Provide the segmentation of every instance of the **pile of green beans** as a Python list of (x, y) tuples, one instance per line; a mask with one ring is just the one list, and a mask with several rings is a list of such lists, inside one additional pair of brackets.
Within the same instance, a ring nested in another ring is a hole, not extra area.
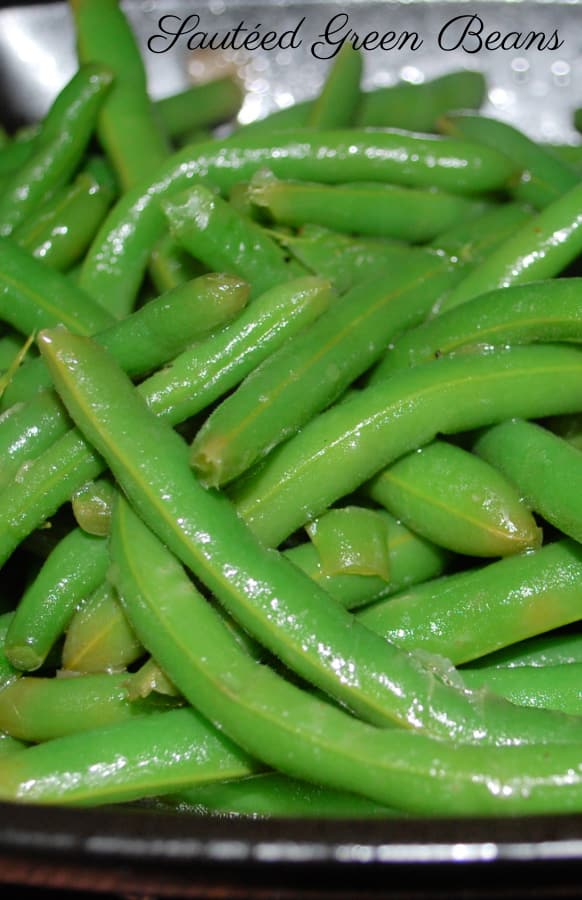
[[(358, 817), (527, 814), (582, 811), (582, 516), (582, 277), (582, 190), (572, 148), (543, 147), (508, 125), (477, 115), (486, 90), (479, 72), (450, 73), (425, 84), (363, 91), (361, 54), (346, 46), (330, 66), (320, 95), (249, 126), (236, 127), (241, 85), (229, 76), (152, 104), (135, 38), (117, 0), (71, 0), (80, 67), (37, 128), (1, 139), (0, 168), (0, 801), (88, 805), (156, 798), (158, 805), (191, 814)], [(231, 133), (214, 137), (214, 126), (230, 118)]]

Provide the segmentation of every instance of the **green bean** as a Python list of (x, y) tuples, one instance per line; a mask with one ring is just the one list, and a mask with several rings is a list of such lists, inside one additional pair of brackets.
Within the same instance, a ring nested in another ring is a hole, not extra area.
[(196, 258), (212, 269), (226, 271), (244, 278), (251, 284), (251, 291), (253, 298), (276, 286), (280, 283), (305, 274), (303, 268), (292, 261), (287, 261), (284, 252), (260, 227), (243, 216), (210, 190), (202, 185), (195, 185), (185, 192), (161, 204), (169, 221), (171, 234)]
[(26, 744), (13, 738), (8, 735), (0, 733), (0, 756), (4, 757), (6, 755), (22, 750), (26, 748)]
[(488, 351), (492, 348), (538, 341), (553, 342), (563, 341), (582, 342), (582, 328), (579, 315), (579, 293), (582, 288), (582, 279), (569, 278), (545, 281), (494, 290), (469, 300), (458, 308), (451, 309), (405, 334), (388, 351), (371, 376), (370, 383), (377, 383), (400, 369), (428, 362), (444, 355), (472, 351)]
[(361, 507), (351, 506), (330, 510), (307, 527), (308, 534), (319, 555), (322, 574), (326, 576), (347, 574), (377, 576), (386, 582), (390, 582), (389, 553), (389, 535), (388, 526), (383, 516), (375, 511)]
[(431, 245), (434, 249), (456, 258), (462, 263), (481, 263), (495, 248), (512, 235), (532, 217), (529, 208), (516, 203), (506, 203), (486, 209), (480, 215), (454, 225), (434, 238)]
[(397, 334), (422, 320), (435, 300), (454, 285), (457, 275), (445, 259), (431, 257), (411, 271), (406, 258), (399, 269), (394, 268), (361, 283), (337, 300), (325, 314), (291, 344), (284, 346), (250, 375), (240, 388), (216, 409), (198, 433), (192, 446), (192, 463), (206, 483), (215, 486), (223, 484), (237, 476), (276, 445), (295, 432), (316, 413), (327, 406), (376, 360), (389, 341)]
[(66, 271), (83, 257), (112, 203), (113, 193), (100, 185), (87, 173), (82, 173), (73, 184), (59, 192), (37, 211), (14, 230), (13, 239), (20, 246), (47, 265), (60, 271)]
[(206, 271), (204, 265), (187, 253), (171, 235), (167, 234), (160, 240), (152, 250), (150, 272), (155, 288), (161, 293), (175, 288), (187, 281), (202, 274)]
[(582, 663), (582, 636), (578, 633), (550, 633), (525, 640), (501, 649), (493, 653), (473, 661), (470, 668), (474, 669), (482, 667), (510, 667), (527, 666), (528, 668), (540, 666), (564, 666), (574, 663)]
[(344, 293), (358, 282), (371, 277), (375, 271), (381, 271), (392, 265), (399, 266), (403, 264), (403, 260), (408, 259), (412, 265), (422, 260), (426, 261), (431, 251), (417, 247), (412, 248), (400, 243), (375, 238), (355, 237), (328, 230), (319, 226), (307, 226), (298, 234), (278, 235), (277, 239), (295, 259), (316, 275), (329, 279), (339, 293)]
[[(138, 389), (154, 412), (175, 425), (200, 410), (234, 386), (252, 369), (288, 338), (321, 314), (330, 301), (329, 284), (320, 279), (306, 278), (276, 288), (259, 298), (230, 325), (204, 343), (181, 354), (170, 367), (147, 379)], [(42, 415), (32, 414), (23, 432), (19, 427), (11, 428), (10, 435), (14, 442), (10, 464), (19, 468), (17, 457), (24, 452), (30, 461), (17, 480), (11, 481), (12, 468), (9, 464), (0, 479), (5, 488), (0, 509), (0, 555), (4, 561), (21, 540), (48, 518), (76, 491), (103, 471), (106, 464), (74, 428), (47, 446), (47, 434), (64, 423), (59, 403), (51, 393), (41, 392), (27, 406), (27, 414), (38, 408)], [(17, 418), (15, 412), (3, 426)], [(20, 515), (13, 515), (18, 508)]]
[[(188, 282), (151, 301), (125, 319), (98, 333), (94, 338), (105, 347), (131, 376), (143, 375), (172, 359), (196, 340), (202, 338), (236, 316), (245, 305), (249, 291), (248, 286), (236, 278), (215, 274), (210, 274)], [(4, 399), (4, 406), (27, 400), (38, 390), (51, 386), (50, 377), (41, 359), (36, 359), (21, 369), (13, 381)]]
[[(439, 736), (455, 735), (464, 740), (497, 742), (539, 740), (550, 732), (556, 740), (574, 740), (580, 727), (575, 718), (541, 722), (549, 715), (528, 709), (517, 718), (513, 706), (489, 705), (483, 697), (473, 698), (439, 681), (412, 656), (402, 653), (361, 625), (283, 557), (260, 546), (223, 495), (204, 490), (190, 475), (185, 444), (173, 430), (155, 418), (135, 392), (133, 385), (97, 344), (58, 329), (41, 335), (40, 346), (69, 411), (99, 452), (105, 456), (119, 484), (147, 522), (218, 599), (237, 622), (298, 674), (369, 720), (383, 725), (395, 722)], [(183, 693), (185, 685), (154, 651), (154, 656)]]
[(310, 109), (306, 124), (311, 127), (320, 129), (349, 127), (354, 124), (361, 98), (360, 83), (363, 65), (363, 57), (353, 46), (348, 43), (342, 46), (327, 74), (325, 82), (317, 98)]
[(449, 358), (402, 372), (363, 390), (313, 419), (303, 430), (277, 449), (259, 470), (245, 478), (232, 492), (238, 511), (261, 541), (275, 547), (297, 528), (322, 512), (338, 499), (352, 491), (398, 457), (432, 441), (437, 433), (450, 434), (494, 423), (514, 416), (535, 417), (576, 410), (579, 406), (579, 389), (582, 355), (578, 349), (540, 345), (490, 353), (484, 356)]
[(21, 674), (20, 670), (14, 667), (6, 655), (5, 650), (5, 646), (6, 636), (14, 616), (13, 611), (0, 614), (0, 693), (4, 688), (20, 678)]
[(579, 144), (554, 144), (546, 143), (541, 145), (549, 152), (556, 156), (560, 161), (564, 162), (570, 166), (580, 174), (582, 165), (582, 146)]
[(192, 709), (182, 709), (143, 716), (105, 728), (62, 737), (2, 758), (0, 762), (1, 774), (0, 797), (17, 802), (91, 804), (124, 802), (192, 787), (207, 781), (241, 777), (258, 771), (258, 767), (248, 756)]
[(118, 675), (90, 675), (68, 678), (50, 678), (28, 677), (21, 678), (4, 688), (0, 693), (0, 726), (13, 737), (32, 743), (47, 741), (67, 735), (106, 727), (157, 711), (168, 707), (170, 702), (154, 695), (146, 699), (131, 701), (127, 698), (125, 683), (127, 675), (123, 673)]
[(532, 140), (516, 128), (507, 123), (485, 117), (456, 112), (448, 115), (439, 121), (440, 130), (449, 135), (474, 141), (503, 151), (525, 170), (516, 186), (512, 188), (512, 193), (517, 200), (530, 204), (538, 209), (542, 209), (578, 184), (580, 176), (566, 163), (558, 160), (541, 145)]
[(560, 711), (572, 715), (582, 715), (582, 699), (580, 689), (580, 679), (582, 675), (582, 664), (577, 664), (538, 667), (524, 666), (510, 668), (467, 670), (463, 672), (463, 679), (468, 688), (489, 690), (520, 706)]
[(90, 482), (74, 493), (71, 499), (72, 511), (79, 526), (86, 532), (95, 536), (103, 537), (108, 535), (110, 529), (111, 507), (115, 494), (115, 487), (108, 481), (102, 479), (97, 482)]
[(384, 181), (411, 187), (435, 187), (455, 192), (472, 194), (501, 187), (514, 172), (514, 166), (503, 155), (488, 148), (477, 149), (472, 144), (445, 139), (410, 136), (397, 132), (336, 131), (322, 132), (304, 130), (286, 133), (275, 138), (249, 134), (184, 149), (173, 156), (159, 169), (155, 179), (131, 191), (115, 206), (102, 227), (84, 263), (81, 284), (95, 298), (107, 297), (112, 309), (126, 309), (131, 307), (153, 247), (164, 233), (165, 221), (159, 202), (188, 187), (193, 178), (204, 178), (225, 192), (237, 182), (248, 180), (252, 174), (266, 165), (279, 177), (334, 183), (345, 181)]
[(443, 573), (449, 558), (447, 552), (414, 534), (387, 514), (379, 511), (385, 521), (388, 532), (388, 543), (390, 578), (389, 583), (378, 577), (350, 575), (327, 576), (323, 574), (317, 551), (311, 543), (302, 544), (285, 551), (285, 556), (306, 573), (339, 603), (350, 610), (394, 594), (409, 586), (438, 576)]
[(396, 815), (395, 811), (350, 793), (328, 789), (276, 773), (269, 772), (226, 782), (218, 782), (182, 791), (167, 798), (167, 802), (179, 811), (200, 814), (219, 814), (231, 816), (248, 816), (254, 818), (286, 818), (299, 816), (310, 818), (381, 818)]
[(49, 269), (7, 238), (0, 241), (0, 319), (27, 336), (43, 328), (61, 323), (65, 324), (69, 330), (84, 333), (94, 333), (109, 326), (114, 321), (112, 316), (61, 273)]
[(541, 545), (542, 533), (510, 478), (504, 478), (493, 465), (484, 464), (477, 456), (453, 444), (437, 440), (403, 457), (376, 475), (366, 487), (368, 495), (414, 531), (434, 543), (459, 553), (480, 557), (505, 556), (534, 549)]
[(440, 306), (439, 311), (447, 310), (489, 290), (553, 277), (561, 272), (582, 251), (582, 215), (580, 208), (582, 197), (582, 186), (578, 185), (562, 195), (521, 227), (478, 266), (471, 270), (468, 275), (447, 297)]
[(17, 353), (6, 370), (0, 376), (0, 400), (3, 398), (6, 392), (10, 387), (14, 379), (17, 375), (24, 360), (30, 348), (34, 342), (34, 335), (31, 335), (22, 346)]
[(34, 152), (30, 158), (11, 179), (10, 186), (0, 197), (0, 235), (7, 236), (32, 212), (42, 203), (48, 193), (63, 186), (75, 172), (81, 160), (93, 132), (100, 107), (112, 83), (112, 73), (101, 66), (83, 66), (60, 93), (44, 121), (39, 135), (34, 144)]
[(262, 118), (240, 126), (236, 133), (243, 137), (250, 136), (264, 136), (270, 139), (274, 133), (306, 127), (308, 123), (308, 119), (314, 104), (313, 100), (308, 99), (295, 102), (291, 105), (273, 110)]
[(171, 138), (179, 138), (191, 131), (201, 128), (212, 127), (233, 118), (239, 110), (242, 102), (242, 92), (240, 83), (236, 78), (227, 75), (211, 81), (192, 85), (183, 91), (157, 100), (154, 105), (156, 115), (160, 119), (165, 132)]
[(156, 120), (152, 105), (147, 94), (145, 68), (131, 29), (116, 0), (70, 0), (75, 23), (78, 51), (81, 62), (107, 66), (115, 76), (113, 87), (100, 111), (98, 125), (99, 138), (125, 190), (150, 177), (153, 170), (164, 161), (169, 151)]
[(305, 182), (282, 181), (273, 176), (268, 170), (260, 170), (250, 181), (249, 192), (252, 203), (266, 210), (276, 223), (297, 228), (309, 223), (356, 234), (397, 239), (414, 243), (423, 243), (436, 237), (442, 230), (475, 213), (481, 206), (468, 198), (435, 190), (422, 190), (371, 183), (346, 183), (334, 186)]
[(30, 671), (37, 669), (42, 665), (55, 642), (62, 634), (81, 599), (91, 593), (105, 577), (108, 565), (107, 547), (104, 540), (88, 535), (80, 529), (74, 529), (58, 543), (21, 599), (8, 631), (5, 643), (5, 653), (12, 664), (21, 670)]
[(27, 164), (35, 150), (35, 143), (33, 139), (25, 141), (12, 140), (7, 146), (3, 146), (0, 150), (0, 176), (11, 179), (23, 166)]
[(21, 351), (24, 344), (22, 337), (13, 332), (9, 332), (0, 336), (0, 371), (4, 371), (8, 369)]
[(143, 655), (143, 649), (134, 632), (128, 623), (120, 604), (117, 594), (111, 584), (104, 581), (95, 591), (78, 609), (72, 617), (69, 624), (62, 653), (62, 666), (65, 671), (89, 673), (109, 672), (123, 670)]
[[(211, 716), (234, 739), (270, 765), (295, 778), (305, 778), (331, 788), (358, 792), (374, 801), (422, 812), (465, 812), (548, 808), (553, 805), (551, 788), (566, 795), (559, 802), (578, 805), (578, 773), (579, 745), (534, 747), (482, 747), (456, 746), (397, 729), (375, 729), (285, 681), (266, 666), (259, 666), (237, 650), (177, 562), (122, 501), (115, 510), (112, 549), (118, 583), (134, 625), (183, 693)], [(516, 716), (532, 712), (549, 719), (550, 713), (512, 707)], [(568, 766), (567, 788), (556, 776)], [(8, 766), (0, 764), (0, 784), (4, 783)], [(146, 574), (141, 560), (148, 559), (151, 567)]]
[(582, 549), (573, 542), (565, 540), (544, 547), (532, 554), (508, 558), (481, 568), (448, 576), (414, 587), (398, 596), (366, 608), (357, 616), (365, 625), (405, 649), (421, 648), (428, 653), (445, 657), (455, 664), (477, 659), (502, 647), (575, 621), (579, 620), (580, 580), (582, 576)]
[(485, 80), (481, 72), (471, 71), (458, 71), (449, 73), (420, 84), (412, 84), (403, 82), (364, 93), (361, 101), (357, 121), (360, 126), (371, 127), (393, 127), (419, 132), (430, 132), (436, 129), (437, 121), (443, 114), (456, 109), (478, 109), (482, 104), (486, 94)]
[(578, 541), (582, 540), (582, 503), (580, 499), (582, 487), (582, 452), (556, 435), (534, 423), (521, 421), (510, 421), (489, 429), (479, 436), (474, 446), (475, 451), (502, 472), (513, 482), (529, 506), (562, 532)]

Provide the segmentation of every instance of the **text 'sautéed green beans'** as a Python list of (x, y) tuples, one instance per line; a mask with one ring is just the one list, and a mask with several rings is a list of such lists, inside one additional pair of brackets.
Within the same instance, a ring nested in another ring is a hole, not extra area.
[(536, 424), (517, 420), (507, 422), (486, 431), (478, 439), (475, 445), (476, 452), (505, 474), (515, 485), (529, 506), (562, 532), (578, 541), (582, 541), (582, 452), (558, 436)]
[(262, 467), (241, 481), (232, 492), (238, 511), (262, 542), (275, 547), (297, 528), (321, 513), (336, 500), (352, 491), (398, 457), (433, 440), (437, 432), (451, 434), (502, 421), (513, 416), (538, 417), (550, 414), (550, 409), (559, 407), (565, 412), (580, 406), (580, 381), (582, 373), (582, 350), (563, 346), (538, 345), (491, 353), (483, 356), (447, 358), (405, 371), (359, 392), (316, 417), (298, 434), (274, 451)]
[(449, 290), (458, 276), (445, 259), (430, 257), (411, 271), (405, 262), (399, 270), (389, 268), (383, 275), (358, 284), (336, 301), (324, 315), (292, 343), (287, 344), (250, 375), (241, 387), (218, 407), (198, 433), (192, 448), (193, 465), (206, 483), (216, 486), (232, 480), (329, 404), (375, 361), (391, 339), (401, 331), (421, 321), (427, 314), (433, 299)]
[(459, 573), (419, 585), (385, 602), (376, 603), (359, 614), (360, 619), (370, 628), (406, 648), (420, 648), (448, 659), (457, 664), (478, 658), (510, 644), (578, 620), (581, 599), (582, 549), (574, 542), (566, 540), (547, 545), (534, 553), (505, 559), (482, 568)]
[(346, 130), (320, 132), (304, 130), (268, 138), (260, 134), (236, 137), (186, 148), (172, 156), (158, 171), (156, 178), (130, 191), (118, 202), (105, 221), (83, 265), (80, 284), (95, 298), (108, 296), (112, 308), (130, 308), (143, 277), (153, 247), (164, 232), (165, 220), (160, 204), (161, 200), (189, 187), (194, 179), (203, 178), (225, 191), (238, 182), (247, 180), (259, 169), (267, 167), (278, 177), (333, 183), (352, 181), (380, 181), (412, 187), (435, 187), (466, 195), (502, 188), (515, 173), (515, 165), (499, 152), (463, 141), (406, 135), (400, 132), (382, 131), (373, 132)]
[[(492, 744), (539, 741), (550, 733), (553, 740), (567, 742), (581, 737), (582, 722), (565, 717), (539, 710), (521, 710), (466, 693), (437, 678), (416, 659), (378, 637), (352, 617), (284, 557), (261, 546), (224, 496), (205, 490), (194, 480), (188, 466), (187, 449), (178, 435), (154, 416), (136, 393), (132, 383), (95, 342), (57, 330), (40, 334), (40, 347), (70, 413), (109, 464), (122, 489), (151, 528), (219, 599), (235, 620), (298, 674), (347, 705), (365, 719), (380, 725), (396, 723), (434, 735), (474, 742), (485, 740)], [(184, 686), (169, 673), (179, 689)]]
[(461, 554), (486, 557), (505, 556), (534, 549), (541, 544), (542, 534), (527, 506), (522, 502), (520, 494), (511, 481), (502, 476), (496, 468), (456, 445), (438, 440), (403, 457), (376, 475), (366, 488), (368, 494), (412, 530), (435, 543)]

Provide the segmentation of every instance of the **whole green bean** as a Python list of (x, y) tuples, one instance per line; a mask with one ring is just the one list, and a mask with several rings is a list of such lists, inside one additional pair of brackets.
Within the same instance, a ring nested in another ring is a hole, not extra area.
[[(173, 430), (155, 418), (135, 392), (132, 384), (95, 342), (56, 330), (40, 335), (40, 345), (69, 411), (110, 465), (119, 484), (147, 522), (221, 602), (234, 619), (293, 670), (370, 721), (382, 724), (397, 722), (410, 728), (426, 728), (428, 733), (471, 741), (486, 740), (493, 742), (540, 740), (548, 727), (555, 740), (573, 740), (581, 727), (575, 718), (542, 723), (541, 711), (523, 710), (517, 718), (513, 706), (488, 705), (485, 697), (473, 698), (438, 680), (414, 658), (402, 652), (364, 628), (281, 555), (261, 547), (224, 497), (199, 487), (188, 468), (186, 446)], [(162, 659), (158, 659), (180, 690), (184, 687)], [(391, 671), (389, 680), (382, 674)]]
[(343, 45), (329, 69), (321, 90), (310, 109), (306, 124), (310, 127), (322, 129), (351, 127), (355, 122), (361, 98), (360, 84), (363, 66), (363, 57), (353, 46), (348, 43)]
[(306, 274), (302, 267), (293, 261), (288, 261), (282, 248), (259, 226), (245, 217), (203, 185), (196, 185), (161, 204), (169, 221), (171, 234), (196, 258), (212, 269), (235, 274), (249, 282), (253, 298), (281, 283)]
[(578, 185), (562, 195), (521, 227), (480, 264), (471, 270), (467, 276), (445, 299), (439, 307), (440, 312), (450, 309), (486, 291), (553, 277), (558, 274), (577, 257), (582, 249), (582, 215), (580, 211), (582, 198), (582, 186)]
[(388, 351), (371, 376), (370, 383), (377, 383), (400, 369), (419, 365), (445, 355), (473, 351), (485, 352), (495, 347), (535, 342), (582, 342), (582, 326), (579, 315), (579, 293), (582, 288), (582, 278), (565, 278), (525, 284), (491, 291), (467, 301), (459, 307), (447, 311), (401, 336)]
[(578, 184), (579, 176), (567, 163), (558, 160), (541, 145), (507, 123), (486, 117), (468, 114), (464, 112), (454, 112), (439, 120), (439, 130), (449, 135), (474, 141), (501, 150), (525, 170), (516, 186), (511, 191), (517, 200), (530, 204), (538, 209), (542, 209)]
[(62, 652), (62, 670), (73, 672), (93, 673), (119, 671), (132, 664), (143, 655), (143, 649), (133, 630), (127, 621), (115, 590), (109, 582), (102, 582), (85, 602), (80, 605), (70, 620)]
[(276, 178), (267, 170), (261, 170), (250, 180), (249, 195), (253, 203), (268, 213), (276, 223), (296, 228), (311, 223), (344, 232), (353, 232), (359, 235), (391, 238), (416, 243), (423, 243), (435, 238), (442, 230), (472, 216), (481, 205), (465, 197), (437, 190), (423, 190), (371, 183), (345, 183), (333, 186), (306, 182), (283, 181)]
[(414, 84), (403, 82), (369, 91), (363, 94), (359, 109), (357, 121), (360, 126), (369, 127), (392, 127), (427, 133), (435, 130), (439, 117), (452, 110), (479, 109), (486, 95), (486, 83), (482, 73), (475, 71), (461, 71), (449, 73), (419, 84)]
[[(181, 354), (168, 369), (160, 371), (142, 383), (138, 389), (154, 412), (176, 424), (194, 414), (233, 387), (251, 370), (289, 337), (303, 328), (327, 307), (330, 297), (329, 284), (317, 278), (305, 278), (280, 286), (258, 298), (232, 324), (203, 343)], [(23, 452), (30, 461), (25, 468), (20, 468), (18, 480), (11, 480), (12, 470), (8, 464), (1, 482), (5, 488), (0, 507), (0, 557), (4, 561), (21, 540), (48, 518), (81, 487), (103, 471), (105, 463), (75, 428), (47, 446), (47, 434), (58, 424), (60, 429), (64, 421), (59, 403), (51, 393), (41, 392), (27, 406), (28, 413), (35, 405), (43, 415), (26, 421), (24, 432), (16, 426), (9, 431), (14, 444), (10, 463), (19, 469), (18, 454)], [(17, 418), (14, 413), (4, 425)], [(42, 451), (36, 460), (36, 451)], [(13, 515), (18, 508), (20, 515)]]
[(445, 259), (430, 257), (412, 270), (405, 258), (402, 264), (357, 285), (337, 300), (324, 315), (292, 343), (285, 345), (251, 374), (241, 386), (214, 411), (198, 433), (192, 446), (192, 464), (206, 483), (217, 487), (233, 479), (280, 442), (294, 433), (316, 413), (327, 406), (376, 360), (390, 340), (407, 328), (422, 321), (435, 299), (451, 288), (458, 276)]
[[(563, 789), (562, 803), (580, 803), (573, 773), (578, 771), (579, 748), (574, 745), (534, 747), (473, 747), (454, 745), (397, 729), (376, 729), (358, 721), (344, 711), (319, 700), (238, 651), (175, 560), (122, 501), (115, 512), (112, 549), (116, 565), (116, 576), (134, 625), (181, 691), (216, 721), (230, 735), (262, 760), (292, 777), (309, 779), (331, 788), (361, 793), (374, 801), (419, 812), (465, 812), (549, 808), (553, 791)], [(572, 767), (565, 786), (555, 775), (566, 766)], [(5, 782), (5, 767), (0, 763), (0, 783)], [(142, 560), (149, 559), (152, 568), (145, 573)], [(513, 707), (515, 715), (526, 711)]]
[(243, 97), (240, 83), (234, 76), (226, 75), (213, 80), (192, 85), (180, 92), (157, 100), (154, 105), (155, 113), (160, 120), (165, 133), (171, 138), (179, 138), (194, 130), (212, 127), (235, 117), (240, 108)]
[(456, 664), (473, 660), (513, 643), (578, 620), (582, 571), (582, 549), (573, 542), (566, 540), (547, 545), (534, 553), (510, 558), (476, 569), (447, 576), (412, 588), (396, 597), (375, 604), (360, 612), (358, 617), (368, 627), (404, 648), (419, 649), (444, 657)]
[(13, 737), (32, 743), (48, 741), (70, 734), (106, 727), (166, 708), (172, 703), (158, 695), (151, 695), (146, 699), (128, 700), (125, 684), (128, 674), (91, 675), (71, 678), (50, 678), (28, 677), (20, 678), (0, 691), (0, 727)]
[(504, 423), (487, 430), (477, 438), (474, 449), (478, 454), (501, 471), (507, 478), (513, 482), (529, 506), (562, 532), (578, 541), (582, 540), (582, 452), (538, 424), (516, 420)]
[(152, 795), (168, 793), (209, 781), (241, 777), (256, 772), (260, 769), (249, 757), (194, 710), (190, 708), (142, 716), (104, 728), (62, 737), (2, 758), (0, 796), (5, 800), (51, 804), (56, 802), (82, 805), (129, 801)]
[(447, 358), (405, 371), (356, 393), (353, 397), (321, 414), (304, 427), (302, 431), (274, 451), (262, 467), (239, 484), (232, 492), (238, 511), (261, 541), (275, 547), (297, 528), (322, 512), (338, 499), (346, 495), (398, 457), (433, 440), (437, 433), (450, 434), (502, 421), (513, 416), (538, 417), (578, 409), (582, 354), (579, 349), (563, 346), (537, 345), (477, 356)]
[(13, 234), (14, 241), (45, 264), (60, 271), (66, 271), (83, 257), (112, 203), (113, 195), (111, 191), (98, 184), (89, 173), (82, 173), (72, 184), (56, 194), (33, 215), (16, 228)]
[(5, 653), (12, 664), (21, 670), (30, 671), (37, 669), (42, 665), (55, 642), (63, 633), (78, 603), (95, 589), (105, 577), (109, 561), (106, 542), (101, 538), (94, 537), (77, 528), (73, 530), (58, 543), (21, 599), (6, 636)]
[(80, 61), (85, 64), (95, 64), (108, 67), (115, 77), (114, 84), (99, 113), (98, 126), (99, 138), (125, 190), (146, 178), (165, 160), (169, 150), (147, 93), (145, 68), (132, 31), (117, 0), (70, 0), (76, 31), (77, 45)]
[(379, 511), (385, 520), (388, 531), (388, 543), (390, 578), (388, 583), (379, 577), (350, 575), (327, 576), (323, 574), (317, 551), (311, 543), (302, 544), (285, 551), (285, 556), (306, 573), (339, 603), (350, 610), (389, 596), (409, 586), (442, 575), (449, 558), (447, 552), (414, 534), (387, 514)]
[(487, 464), (472, 453), (448, 442), (437, 440), (403, 457), (378, 473), (366, 487), (367, 494), (415, 532), (435, 543), (458, 553), (480, 557), (505, 556), (534, 549), (541, 544), (542, 533), (511, 479), (505, 477), (492, 465)]
[(75, 172), (82, 158), (94, 130), (99, 109), (112, 85), (113, 77), (111, 72), (102, 66), (90, 65), (82, 67), (60, 93), (44, 121), (30, 158), (11, 178), (10, 187), (0, 195), (0, 236), (8, 236), (33, 211), (42, 203), (48, 193), (63, 186)]
[(27, 336), (43, 328), (61, 323), (65, 324), (69, 330), (85, 333), (94, 333), (109, 326), (115, 319), (96, 302), (61, 273), (51, 270), (8, 239), (3, 239), (0, 243), (0, 319)]
[(103, 225), (84, 263), (81, 284), (94, 298), (108, 297), (111, 308), (124, 309), (130, 307), (140, 284), (152, 249), (164, 232), (165, 222), (159, 201), (188, 187), (194, 178), (204, 178), (225, 192), (237, 182), (247, 180), (259, 169), (267, 165), (278, 177), (335, 183), (345, 181), (384, 181), (411, 187), (434, 187), (469, 194), (501, 188), (514, 172), (514, 166), (501, 154), (487, 148), (477, 150), (473, 144), (444, 139), (410, 136), (397, 132), (336, 131), (322, 132), (304, 130), (289, 132), (275, 138), (249, 134), (184, 149), (173, 156), (159, 169), (155, 179), (127, 193), (114, 208)]

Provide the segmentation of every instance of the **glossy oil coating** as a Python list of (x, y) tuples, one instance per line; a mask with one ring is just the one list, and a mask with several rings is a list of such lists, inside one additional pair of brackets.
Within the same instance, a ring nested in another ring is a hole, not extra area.
[(373, 635), (280, 555), (261, 547), (224, 497), (200, 488), (188, 469), (184, 444), (176, 433), (155, 418), (136, 394), (131, 383), (96, 343), (57, 330), (41, 334), (40, 346), (70, 412), (106, 458), (119, 483), (153, 529), (220, 600), (237, 621), (295, 671), (369, 720), (383, 724), (396, 721), (410, 728), (424, 728), (429, 734), (494, 743), (540, 740), (544, 734), (567, 741), (580, 734), (581, 724), (575, 719), (555, 717), (555, 721), (541, 721), (551, 714), (523, 709), (518, 716), (514, 708), (459, 691), (422, 666), (421, 662)]

